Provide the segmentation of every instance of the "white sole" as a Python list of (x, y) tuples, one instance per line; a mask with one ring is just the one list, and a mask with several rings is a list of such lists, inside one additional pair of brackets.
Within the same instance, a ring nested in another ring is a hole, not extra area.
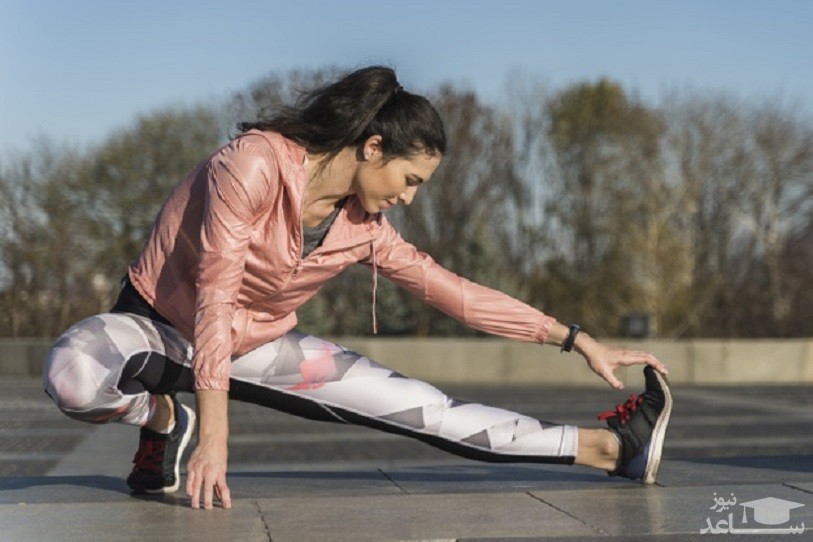
[(643, 484), (650, 485), (655, 483), (657, 474), (659, 470), (666, 430), (670, 419), (673, 403), (670, 389), (667, 381), (665, 377), (656, 371), (655, 374), (660, 384), (664, 394), (664, 407), (653, 429), (650, 446), (647, 458), (647, 464), (642, 481)]

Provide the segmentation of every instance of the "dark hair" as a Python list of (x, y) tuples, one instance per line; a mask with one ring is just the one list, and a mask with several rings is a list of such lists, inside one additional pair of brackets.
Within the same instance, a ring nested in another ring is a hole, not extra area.
[(380, 66), (372, 66), (352, 72), (334, 82), (305, 94), (298, 100), (296, 105), (283, 107), (270, 116), (254, 122), (240, 122), (237, 127), (242, 133), (252, 129), (277, 132), (305, 147), (308, 152), (333, 157), (344, 148), (359, 145), (373, 135), (381, 135), (381, 145), (384, 161), (425, 152), (431, 155), (446, 153), (446, 135), (440, 115), (425, 97), (404, 91), (392, 69)]

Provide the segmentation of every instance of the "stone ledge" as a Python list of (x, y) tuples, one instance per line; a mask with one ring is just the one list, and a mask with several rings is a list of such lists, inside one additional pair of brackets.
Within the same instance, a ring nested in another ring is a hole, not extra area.
[[(499, 339), (415, 338), (374, 338), (344, 337), (333, 340), (412, 377), (438, 383), (603, 386), (607, 385), (587, 369), (577, 354), (561, 355), (556, 348)], [(694, 339), (677, 341), (655, 340), (606, 340), (610, 344), (651, 351), (666, 363), (670, 370), (670, 381), (675, 384), (717, 384), (721, 385), (790, 384), (813, 383), (813, 339), (761, 340), (742, 339), (732, 340)], [(0, 377), (13, 378), (39, 377), (52, 340), (47, 339), (0, 339)], [(640, 374), (636, 368), (621, 371), (620, 378), (634, 380)]]

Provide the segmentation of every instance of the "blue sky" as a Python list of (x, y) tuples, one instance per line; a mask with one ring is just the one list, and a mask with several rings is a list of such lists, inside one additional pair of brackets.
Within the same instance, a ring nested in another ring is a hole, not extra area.
[(37, 135), (78, 144), (97, 142), (117, 127), (126, 126), (137, 114), (173, 104), (188, 105), (223, 98), (272, 70), (328, 65), (357, 66), (375, 62), (393, 65), (409, 90), (424, 90), (446, 80), (474, 87), (486, 100), (501, 100), (507, 74), (518, 69), (555, 87), (606, 75), (654, 100), (670, 87), (729, 92), (738, 97), (756, 100), (782, 98), (800, 103), (809, 112), (813, 105), (813, 3), (807, 0), (557, 1), (527, 0), (475, 1), (330, 1), (89, 0), (0, 0), (0, 151), (26, 148)]

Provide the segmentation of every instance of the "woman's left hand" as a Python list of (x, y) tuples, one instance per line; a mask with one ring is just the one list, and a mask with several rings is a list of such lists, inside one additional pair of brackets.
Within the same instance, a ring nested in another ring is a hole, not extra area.
[(602, 344), (588, 336), (581, 334), (573, 348), (584, 356), (590, 368), (605, 380), (612, 387), (620, 390), (624, 388), (623, 383), (614, 375), (617, 368), (635, 365), (649, 365), (664, 375), (669, 374), (666, 366), (656, 358), (653, 354), (646, 352), (613, 347)]

